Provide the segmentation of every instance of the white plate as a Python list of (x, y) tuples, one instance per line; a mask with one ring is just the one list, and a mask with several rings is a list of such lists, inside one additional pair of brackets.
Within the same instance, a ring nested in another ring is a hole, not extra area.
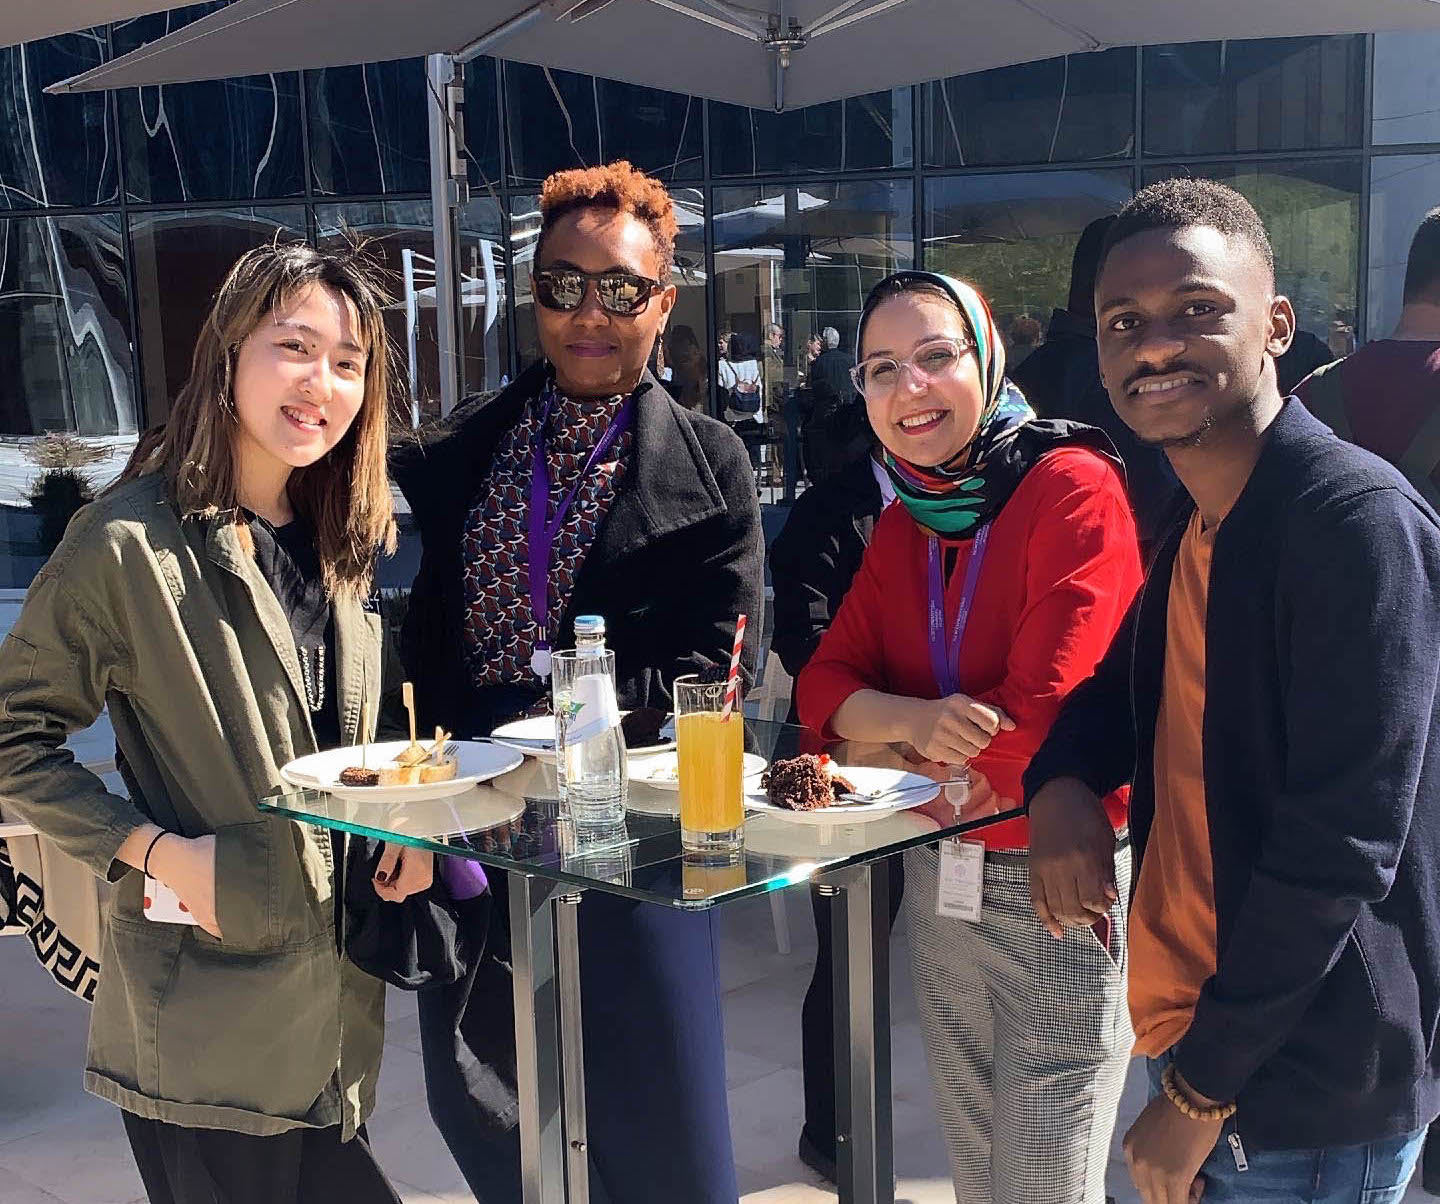
[[(527, 756), (546, 761), (554, 761), (556, 736), (554, 715), (540, 715), (529, 717), (504, 724), (494, 729), (491, 734), (493, 739), (518, 750)], [(676, 747), (673, 737), (645, 747), (626, 749), (629, 757), (646, 756), (655, 753), (672, 750)]]
[[(640, 783), (657, 790), (674, 792), (679, 790), (678, 769), (678, 751), (653, 754), (631, 754), (628, 767), (631, 784)], [(753, 753), (743, 753), (743, 774), (747, 788), (758, 788), (758, 781), (751, 782), (768, 767), (765, 758)]]
[(808, 811), (795, 811), (772, 804), (758, 782), (746, 794), (745, 805), (748, 810), (796, 823), (819, 825), (862, 823), (921, 805), (932, 800), (941, 792), (942, 784), (921, 775), (896, 769), (836, 765), (833, 770), (853, 783), (857, 793), (869, 794), (914, 788), (914, 792), (905, 794), (898, 799), (889, 799), (869, 804), (849, 803)]
[(782, 856), (811, 860), (828, 859), (865, 853), (883, 846), (939, 830), (940, 824), (924, 812), (900, 812), (866, 819), (859, 823), (809, 824), (789, 822), (769, 812), (752, 811), (747, 818), (744, 844), (747, 853), (765, 856)]
[[(518, 767), (524, 759), (515, 749), (490, 743), (455, 741), (458, 764), (458, 775), (449, 781), (403, 786), (348, 787), (339, 784), (338, 775), (345, 768), (362, 764), (360, 745), (327, 750), (296, 759), (281, 769), (281, 776), (289, 784), (304, 788), (320, 789), (347, 799), (378, 801), (415, 801), (446, 797), (464, 792), (478, 783), (494, 778)], [(373, 743), (365, 746), (365, 764), (373, 768), (389, 763), (410, 744), (404, 740)]]

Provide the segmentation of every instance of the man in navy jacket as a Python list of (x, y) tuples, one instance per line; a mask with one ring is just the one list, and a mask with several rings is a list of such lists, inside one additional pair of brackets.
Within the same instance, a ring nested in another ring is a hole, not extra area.
[(1097, 674), (1074, 693), (1027, 773), (1034, 906), (1052, 933), (1095, 922), (1114, 897), (1113, 836), (1098, 798), (1129, 780), (1137, 874), (1131, 913), (1130, 996), (1139, 1052), (1151, 1058), (1152, 1099), (1126, 1138), (1127, 1159), (1145, 1204), (1193, 1201), (1399, 1201), (1416, 1163), (1426, 1124), (1440, 1111), (1435, 1039), (1440, 1019), (1440, 618), (1440, 523), (1399, 474), (1378, 459), (1339, 440), (1276, 386), (1275, 363), (1294, 335), (1293, 307), (1275, 291), (1271, 246), (1255, 211), (1236, 192), (1206, 180), (1174, 180), (1142, 190), (1110, 231), (1096, 289), (1101, 371), (1117, 412), (1142, 440), (1165, 449), (1190, 501), (1161, 545), (1146, 584)]

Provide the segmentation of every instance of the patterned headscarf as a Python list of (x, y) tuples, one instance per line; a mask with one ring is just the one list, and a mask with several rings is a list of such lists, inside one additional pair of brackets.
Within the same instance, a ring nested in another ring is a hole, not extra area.
[[(987, 303), (973, 287), (954, 278), (931, 272), (903, 271), (892, 274), (874, 288), (865, 302), (859, 326), (859, 339), (875, 306), (897, 294), (894, 285), (900, 281), (942, 289), (958, 306), (972, 338), (986, 400), (974, 438), (950, 460), (938, 466), (918, 466), (884, 451), (884, 461), (900, 501), (919, 524), (947, 538), (968, 538), (1001, 509), (1030, 468), (1044, 453), (1065, 442), (1094, 442), (1088, 433), (1078, 439), (1075, 424), (1041, 423), (1018, 388), (1005, 377), (1004, 345)], [(1103, 450), (1114, 456), (1102, 435)]]

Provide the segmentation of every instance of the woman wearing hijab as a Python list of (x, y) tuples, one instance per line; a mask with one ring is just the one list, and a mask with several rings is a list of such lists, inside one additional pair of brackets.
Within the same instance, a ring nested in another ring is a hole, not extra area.
[[(669, 398), (645, 366), (675, 301), (670, 279), (677, 219), (664, 186), (623, 163), (553, 174), (544, 184), (533, 283), (540, 342), (546, 357), (494, 398), (478, 398), (459, 408), (444, 426), (392, 457), (392, 473), (408, 499), (421, 535), (422, 555), (401, 643), (425, 727), (438, 723), (462, 737), (480, 736), (548, 698), (550, 651), (572, 646), (575, 615), (603, 615), (622, 707), (668, 708), (675, 676), (729, 663), (737, 613), (760, 614), (763, 566), (760, 519), (745, 449), (724, 423), (684, 409)], [(581, 982), (592, 1201), (620, 1204), (733, 1204), (737, 1196), (725, 1093), (723, 1030), (711, 920), (589, 891), (580, 907)], [(481, 1204), (508, 1204), (521, 1198), (509, 936), (503, 876), (492, 875), (497, 898), (487, 952), (473, 983), (420, 992), (420, 1019), (430, 1111)]]
[[(1142, 580), (1134, 527), (1118, 463), (1104, 434), (1077, 424), (1039, 421), (1005, 375), (1003, 344), (984, 299), (963, 282), (929, 273), (901, 271), (874, 288), (862, 313), (855, 377), (899, 502), (882, 513), (853, 585), (797, 685), (801, 721), (832, 736), (905, 745), (942, 776), (968, 776), (969, 786), (948, 790), (975, 816), (1016, 805), (1024, 771), (1070, 691), (1092, 673)], [(954, 918), (956, 898), (939, 890), (940, 849), (928, 846), (905, 854), (906, 900), (915, 985), (959, 1204), (1102, 1204), (1108, 1151), (1131, 1041), (1124, 986), (1125, 914), (1119, 898), (1095, 929), (1069, 930), (1061, 942), (1044, 933), (1029, 901), (1026, 820), (1017, 817), (976, 833), (984, 863), (978, 922)], [(1120, 894), (1128, 890), (1129, 845), (1116, 856)], [(1117, 830), (1126, 822), (1123, 792), (1106, 800)], [(953, 844), (945, 856), (973, 855)]]

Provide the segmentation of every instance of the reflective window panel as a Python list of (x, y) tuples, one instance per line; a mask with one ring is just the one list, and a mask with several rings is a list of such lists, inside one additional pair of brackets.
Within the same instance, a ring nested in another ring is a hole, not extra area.
[(1440, 32), (1377, 33), (1374, 37), (1372, 116), (1372, 139), (1375, 144), (1386, 145), (1440, 141)]
[[(303, 142), (300, 115), (300, 80), (295, 73), (129, 89), (117, 93), (127, 196), (138, 203), (243, 200), (301, 195), (304, 191)], [(156, 39), (222, 7), (209, 4), (117, 22), (112, 28), (113, 50), (118, 56)]]
[(1399, 318), (1403, 302), (1403, 286), (1410, 245), (1419, 222), (1430, 209), (1440, 203), (1440, 154), (1422, 155), (1374, 156), (1371, 165), (1371, 184), (1366, 339), (1388, 338)]
[(1358, 158), (1332, 161), (1218, 164), (1203, 167), (1159, 166), (1147, 169), (1145, 182), (1185, 174), (1218, 179), (1242, 192), (1253, 204), (1269, 231), (1276, 262), (1277, 287), (1295, 304), (1299, 329), (1306, 337), (1296, 342), (1295, 355), (1323, 356), (1322, 343), (1336, 356), (1348, 353), (1355, 341), (1361, 163)]
[(280, 235), (305, 239), (305, 208), (294, 206), (131, 212), (129, 219), (136, 287), (135, 302), (137, 311), (147, 423), (163, 422), (174, 398), (189, 376), (195, 340), (221, 282), (239, 255)]
[(779, 113), (718, 103), (710, 105), (710, 140), (713, 175), (720, 176), (775, 174), (798, 174), (908, 167), (914, 163), (914, 139), (911, 89), (899, 88), (888, 91)]
[(460, 252), (463, 362), (462, 394), (496, 390), (509, 380), (509, 342), (506, 297), (507, 264), (501, 205), (494, 197), (484, 196), (471, 200), (460, 215)]
[(623, 159), (665, 181), (701, 178), (703, 174), (703, 102), (686, 95), (513, 62), (504, 66), (508, 112), (511, 183), (520, 187), (537, 187), (549, 173), (567, 168)]
[(1118, 212), (1133, 196), (1130, 169), (1105, 170), (983, 174), (928, 179), (925, 186), (925, 261), (927, 268), (952, 274), (973, 283), (988, 300), (1007, 343), (1011, 365), (1036, 344), (1035, 334), (1047, 325), (1053, 310), (1067, 305), (1073, 250), (1080, 234), (1093, 219)]
[(1143, 52), (1144, 150), (1151, 155), (1215, 154), (1279, 150), (1354, 147), (1361, 145), (1364, 107), (1365, 40), (1361, 35), (1177, 44), (1146, 47)]
[(503, 67), (508, 118), (507, 139), (507, 160), (512, 184), (536, 186), (553, 171), (599, 163), (601, 159), (596, 81), (590, 76), (508, 62)]
[[(793, 495), (807, 477), (818, 480), (864, 444), (866, 430), (848, 381), (861, 305), (870, 288), (889, 272), (914, 265), (913, 192), (911, 180), (878, 181), (767, 187), (744, 186), (716, 189), (714, 203), (716, 350), (723, 360), (716, 368), (720, 383), (750, 375), (757, 363), (765, 386), (762, 412), (752, 418), (729, 405), (722, 391), (713, 406), (750, 443), (764, 499)], [(828, 328), (839, 338), (834, 348), (816, 347)]]
[(370, 64), (336, 67), (306, 72), (312, 182), (315, 192), (326, 195), (429, 191), (427, 86), (423, 59), (413, 58)]
[[(704, 201), (700, 189), (676, 188), (671, 190), (679, 225), (672, 282), (677, 288), (677, 300), (669, 318), (665, 343), (651, 364), (662, 377), (667, 366), (671, 368), (672, 393), (683, 403), (698, 409), (708, 409), (708, 374), (704, 256)], [(530, 282), (540, 224), (538, 196), (511, 197), (511, 240), (516, 298), (516, 353), (520, 371), (542, 359)], [(678, 355), (667, 355), (672, 345), (677, 347)]]
[[(438, 360), (434, 282), (432, 208), (429, 201), (410, 200), (318, 205), (315, 210), (317, 244), (323, 246), (336, 244), (345, 231), (368, 240), (370, 249), (391, 273), (389, 284), (394, 299), (386, 315), (386, 328), (400, 376), (411, 398), (421, 422), (440, 418)], [(403, 418), (403, 398), (396, 398), (396, 417)], [(410, 282), (409, 294), (406, 289), (407, 269)]]
[(54, 546), (57, 520), (52, 513), (56, 493), (45, 489), (50, 471), (81, 473), (92, 491), (103, 487), (119, 472), (132, 448), (139, 423), (129, 336), (122, 223), (117, 213), (40, 218), (0, 218), (0, 376), (7, 384), (0, 392), (0, 590), (24, 589)]
[(1121, 48), (1086, 54), (1077, 54), (960, 76), (925, 85), (922, 97), (927, 166), (946, 167), (1095, 160), (1131, 154), (1133, 150), (1134, 129), (1135, 49)]
[(46, 86), (99, 65), (105, 54), (105, 32), (102, 28), (23, 45), (0, 48), (0, 181), (0, 209), (22, 209), (72, 205), (101, 206), (118, 202), (118, 177), (110, 117), (114, 94), (105, 92), (50, 97), (42, 91)]

